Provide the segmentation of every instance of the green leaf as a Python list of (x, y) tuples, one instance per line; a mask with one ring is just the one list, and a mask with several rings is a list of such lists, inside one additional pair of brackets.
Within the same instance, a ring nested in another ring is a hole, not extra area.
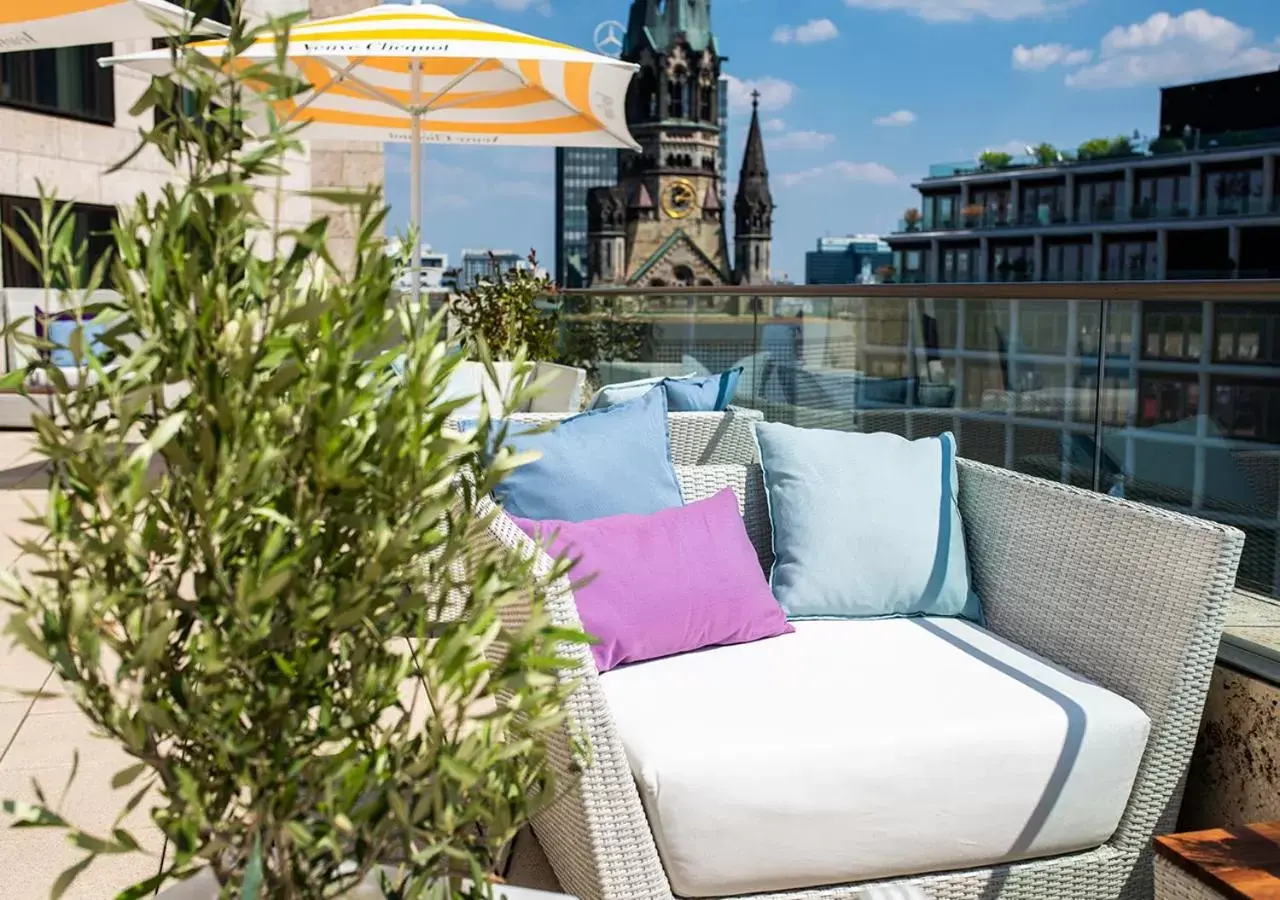
[(111, 786), (115, 789), (120, 789), (132, 783), (144, 772), (149, 770), (150, 766), (146, 763), (138, 763), (118, 772), (112, 777)]
[(90, 854), (62, 872), (51, 886), (50, 893), (51, 900), (59, 900), (88, 866), (94, 862), (96, 855)]
[(136, 448), (129, 458), (129, 465), (147, 464), (179, 432), (187, 417), (187, 411), (180, 411), (169, 416), (159, 423), (149, 438)]
[(57, 827), (64, 828), (69, 827), (67, 822), (59, 815), (46, 807), (19, 801), (4, 801), (2, 807), (5, 813), (12, 816), (15, 820), (10, 827)]

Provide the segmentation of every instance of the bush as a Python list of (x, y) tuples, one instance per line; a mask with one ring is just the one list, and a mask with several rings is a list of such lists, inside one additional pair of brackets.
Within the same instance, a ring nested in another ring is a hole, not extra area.
[(1186, 143), (1180, 138), (1175, 138), (1166, 137), (1157, 139), (1150, 144), (1149, 149), (1154, 154), (1169, 154), (1186, 152)]
[(481, 279), (476, 285), (452, 297), (448, 305), (458, 327), (462, 345), (470, 356), (479, 357), (482, 342), (495, 360), (508, 361), (526, 349), (531, 359), (553, 361), (556, 357), (558, 337), (554, 303), (555, 285), (548, 276), (538, 274), (538, 259), (533, 249), (527, 256), (528, 267), (512, 267), (492, 278)]
[[(45, 272), (46, 284), (79, 284), (60, 296), (74, 308), (105, 284), (120, 298), (83, 311), (108, 329), (96, 348), (80, 326), (67, 344), (86, 371), (76, 387), (43, 357), (5, 381), (13, 388), (40, 374), (50, 386), (52, 415), (35, 413), (35, 450), (51, 468), (47, 513), (33, 520), (43, 534), (24, 545), (36, 574), (4, 584), (13, 639), (49, 664), (88, 719), (136, 761), (112, 781), (135, 792), (122, 814), (141, 805), (168, 839), (163, 871), (120, 896), (148, 896), (161, 882), (211, 868), (225, 897), (327, 899), (359, 882), (378, 862), (394, 861), (396, 897), (420, 897), (430, 884), (452, 897), (482, 893), (503, 845), (558, 788), (547, 758), (547, 737), (566, 728), (563, 705), (573, 685), (552, 676), (575, 665), (562, 650), (584, 636), (552, 627), (541, 601), (566, 564), (540, 574), (532, 561), (487, 539), (491, 488), (516, 462), (506, 450), (489, 459), (490, 440), (503, 441), (486, 415), (470, 437), (444, 429), (455, 403), (442, 399), (456, 358), (438, 352), (440, 322), (393, 299), (393, 267), (379, 235), (387, 210), (376, 192), (326, 197), (354, 211), (356, 260), (346, 280), (333, 278), (324, 218), (295, 231), (276, 229), (259, 214), (257, 199), (300, 147), (296, 128), (276, 126), (250, 149), (242, 90), (252, 80), (281, 102), (299, 89), (274, 62), (237, 68), (194, 64), (179, 54), (180, 75), (205, 117), (187, 118), (174, 80), (154, 79), (135, 111), (160, 113), (142, 142), (179, 174), (154, 200), (143, 196), (119, 212), (112, 262), (99, 264), (83, 282), (71, 211), (46, 198), (36, 246), (7, 238)], [(139, 849), (125, 827), (94, 836), (74, 828), (39, 794), (40, 804), (5, 803), (20, 825), (63, 827), (86, 856), (57, 880), (57, 895), (99, 855)], [(516, 597), (531, 599), (532, 617), (514, 626), (502, 622), (498, 611)], [(230, 39), (236, 50), (273, 35), (235, 22)], [(411, 676), (420, 690), (412, 704), (400, 695)], [(392, 368), (403, 352), (403, 379)]]
[(1011, 165), (1013, 158), (1011, 154), (999, 151), (988, 150), (979, 155), (979, 163), (982, 168), (993, 171), (1007, 168)]

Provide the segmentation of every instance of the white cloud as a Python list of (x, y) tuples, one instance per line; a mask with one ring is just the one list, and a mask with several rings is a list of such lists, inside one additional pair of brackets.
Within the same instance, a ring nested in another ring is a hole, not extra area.
[(1140, 23), (1115, 27), (1102, 38), (1096, 62), (1067, 75), (1066, 84), (1082, 88), (1110, 88), (1152, 84), (1161, 85), (1207, 77), (1273, 69), (1280, 65), (1280, 39), (1260, 43), (1252, 30), (1201, 8), (1174, 15), (1159, 11)]
[(801, 130), (781, 134), (769, 140), (768, 145), (770, 149), (814, 150), (826, 148), (836, 141), (835, 135), (828, 133), (806, 130)]
[(907, 110), (899, 110), (892, 113), (877, 117), (873, 120), (873, 124), (880, 127), (901, 127), (909, 125), (913, 123), (918, 119), (914, 112)]
[(999, 20), (1008, 20), (1037, 17), (1042, 18), (1060, 13), (1085, 1), (1083, 0), (843, 0), (849, 7), (888, 11), (903, 11), (930, 22), (953, 21), (966, 21), (981, 17)]
[(781, 174), (779, 181), (784, 187), (792, 187), (816, 181), (839, 181), (883, 185), (899, 184), (900, 177), (885, 165), (874, 162), (835, 161), (797, 172)]
[(780, 110), (788, 106), (794, 97), (797, 89), (795, 85), (787, 81), (769, 76), (765, 76), (757, 79), (740, 79), (732, 75), (725, 75), (728, 84), (730, 111), (739, 113), (751, 110), (753, 90), (760, 93), (759, 104), (762, 111), (770, 112)]
[(1026, 71), (1043, 71), (1053, 66), (1075, 67), (1090, 62), (1095, 54), (1091, 49), (1079, 49), (1062, 43), (1047, 43), (1030, 47), (1020, 44), (1012, 50), (1012, 64), (1014, 69)]
[(786, 124), (784, 120), (780, 118), (765, 119), (761, 124), (762, 130), (766, 132), (778, 133), (786, 130)]
[(829, 18), (813, 19), (808, 22), (798, 26), (780, 25), (773, 31), (772, 42), (783, 44), (795, 43), (800, 44), (807, 44), (818, 43), (832, 40), (839, 36), (838, 28)]

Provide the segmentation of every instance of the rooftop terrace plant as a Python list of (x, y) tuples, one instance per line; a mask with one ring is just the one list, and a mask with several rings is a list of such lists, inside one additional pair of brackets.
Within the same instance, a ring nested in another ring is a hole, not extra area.
[[(571, 664), (560, 651), (583, 636), (552, 627), (539, 600), (564, 567), (540, 575), (522, 555), (487, 541), (483, 496), (518, 460), (484, 453), (495, 427), (485, 414), (470, 437), (443, 427), (454, 404), (441, 399), (455, 359), (440, 350), (438, 321), (394, 301), (393, 268), (379, 236), (386, 210), (376, 191), (325, 196), (355, 211), (357, 247), (351, 274), (338, 279), (326, 248), (327, 220), (294, 230), (278, 227), (266, 191), (298, 146), (297, 130), (274, 123), (256, 141), (248, 131), (246, 84), (251, 81), (280, 101), (298, 91), (280, 63), (219, 67), (187, 59), (179, 73), (205, 117), (181, 116), (182, 97), (171, 80), (155, 80), (134, 112), (162, 111), (142, 141), (178, 173), (172, 185), (121, 210), (112, 255), (83, 277), (70, 210), (47, 197), (35, 241), (7, 236), (45, 274), (46, 284), (77, 283), (83, 290), (48, 290), (47, 307), (61, 301), (109, 328), (96, 347), (80, 326), (66, 343), (84, 370), (76, 380), (38, 356), (19, 379), (40, 373), (52, 387), (52, 414), (35, 416), (36, 451), (51, 467), (47, 511), (32, 520), (42, 534), (24, 545), (36, 575), (4, 584), (12, 638), (48, 663), (84, 714), (135, 761), (113, 780), (132, 794), (112, 830), (96, 835), (78, 829), (48, 800), (5, 803), (19, 825), (64, 828), (86, 855), (52, 886), (56, 897), (99, 855), (136, 851), (139, 842), (121, 823), (129, 810), (146, 810), (169, 842), (164, 871), (119, 896), (140, 899), (166, 880), (211, 869), (224, 897), (314, 900), (339, 896), (384, 861), (396, 864), (389, 897), (481, 895), (500, 849), (558, 787), (543, 738), (567, 725), (563, 705), (571, 686), (550, 676)], [(503, 624), (497, 611), (515, 597), (531, 598), (533, 615), (520, 625)], [(236, 21), (231, 34), (233, 52), (271, 34)], [(120, 299), (89, 308), (81, 304), (99, 286), (114, 287)], [(505, 350), (521, 366), (526, 355), (514, 344)], [(51, 345), (14, 334), (32, 350)], [(391, 365), (403, 353), (402, 380)]]
[(993, 171), (1001, 170), (1007, 168), (1012, 164), (1013, 158), (1011, 154), (1001, 151), (987, 150), (980, 154), (978, 160), (981, 167), (988, 170)]

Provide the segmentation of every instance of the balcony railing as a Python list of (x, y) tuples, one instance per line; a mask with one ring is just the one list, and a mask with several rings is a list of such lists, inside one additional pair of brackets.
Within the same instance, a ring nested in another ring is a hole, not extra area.
[(1149, 221), (1154, 222), (1184, 219), (1192, 216), (1210, 218), (1273, 215), (1280, 214), (1280, 197), (1232, 197), (1202, 200), (1194, 212), (1189, 202), (1159, 203), (1140, 201), (1128, 209), (1111, 203), (1078, 206), (1071, 216), (1065, 209), (1048, 207), (1024, 209), (1016, 216), (1008, 209), (987, 209), (979, 213), (958, 213), (934, 220), (926, 216), (914, 222), (899, 219), (897, 233), (912, 233), (955, 230), (979, 230), (1017, 227), (1038, 228)]
[(960, 455), (1044, 478), (1236, 525), (1248, 536), (1238, 582), (1245, 588), (1280, 597), (1280, 281), (810, 287), (574, 292), (563, 294), (566, 330), (588, 326), (602, 352), (589, 363), (595, 379), (605, 383), (743, 367), (736, 404), (762, 410), (769, 419), (802, 426), (855, 431), (891, 431), (909, 439), (954, 432)]

